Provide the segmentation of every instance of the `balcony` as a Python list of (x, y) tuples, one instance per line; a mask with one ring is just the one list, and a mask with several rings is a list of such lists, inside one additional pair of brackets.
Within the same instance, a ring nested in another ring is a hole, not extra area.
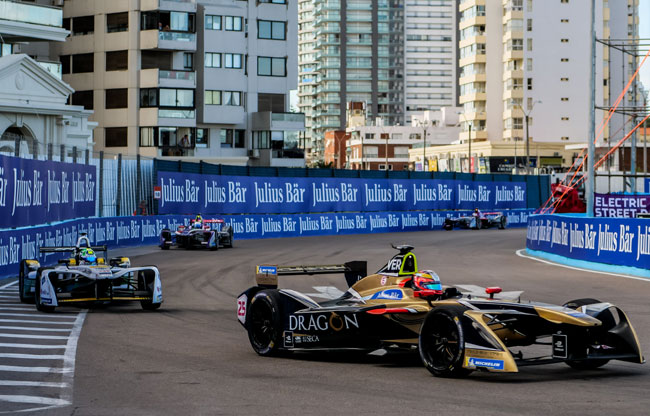
[(61, 8), (50, 7), (33, 4), (19, 3), (11, 1), (0, 0), (0, 33), (2, 33), (3, 41), (8, 43), (38, 41), (58, 41), (63, 42), (70, 32), (62, 28), (63, 13)]
[(165, 11), (188, 12), (196, 12), (197, 9), (196, 2), (189, 0), (141, 0), (141, 5), (140, 7), (142, 11), (149, 11), (160, 10)]
[(140, 71), (140, 83), (142, 88), (155, 88), (159, 87), (180, 88), (196, 88), (196, 72), (192, 71), (171, 70), (153, 69), (145, 69)]
[(166, 126), (189, 127), (194, 127), (196, 124), (196, 112), (194, 109), (170, 108), (140, 108), (140, 120), (142, 125), (151, 126)]
[(305, 126), (305, 113), (287, 113), (265, 112), (256, 112), (252, 114), (252, 129), (255, 130), (271, 131), (276, 130), (304, 130)]
[(150, 30), (141, 31), (140, 49), (151, 49), (177, 51), (196, 51), (196, 34), (188, 32), (168, 31)]

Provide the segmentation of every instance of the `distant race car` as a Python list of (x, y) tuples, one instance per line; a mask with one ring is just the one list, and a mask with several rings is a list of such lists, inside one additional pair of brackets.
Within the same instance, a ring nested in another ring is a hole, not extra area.
[(474, 212), (471, 215), (445, 219), (443, 226), (444, 230), (452, 230), (453, 228), (476, 229), (497, 227), (500, 229), (505, 229), (507, 225), (507, 217), (501, 212), (478, 213)]
[(82, 233), (74, 247), (40, 247), (40, 253), (70, 252), (72, 257), (60, 260), (58, 265), (41, 267), (38, 261), (33, 259), (24, 259), (20, 261), (19, 282), (19, 295), (22, 303), (35, 303), (38, 311), (51, 312), (58, 306), (69, 304), (80, 304), (111, 301), (139, 301), (144, 310), (153, 310), (159, 308), (163, 301), (160, 274), (155, 266), (131, 267), (129, 257), (116, 257), (109, 260), (97, 256), (96, 252), (107, 252), (107, 246), (91, 246), (88, 237)]
[(221, 219), (208, 219), (204, 220), (199, 217), (192, 219), (189, 226), (179, 226), (175, 232), (167, 228), (162, 230), (160, 236), (160, 245), (161, 249), (166, 250), (173, 246), (176, 246), (188, 249), (195, 248), (207, 248), (211, 250), (218, 250), (220, 246), (227, 248), (232, 248), (234, 239), (232, 226), (225, 224), (225, 221)]
[[(611, 360), (645, 363), (636, 333), (624, 312), (612, 304), (592, 299), (580, 299), (569, 301), (562, 306), (520, 301), (521, 292), (502, 293), (500, 288), (488, 286), (483, 294), (463, 294), (458, 287), (443, 286), (434, 271), (419, 271), (411, 246), (398, 246), (399, 253), (375, 274), (364, 277), (367, 263), (358, 261), (338, 265), (316, 266), (291, 266), (259, 265), (256, 270), (257, 285), (243, 292), (237, 299), (237, 317), (246, 330), (253, 350), (264, 357), (287, 351), (343, 350), (380, 351), (385, 353), (397, 350), (418, 351), (425, 367), (435, 376), (454, 377), (464, 376), (475, 370), (494, 372), (518, 372), (518, 367), (563, 362), (576, 369), (591, 369), (603, 366)], [(309, 296), (294, 290), (277, 288), (279, 276), (344, 273), (350, 289), (337, 299), (318, 302)]]

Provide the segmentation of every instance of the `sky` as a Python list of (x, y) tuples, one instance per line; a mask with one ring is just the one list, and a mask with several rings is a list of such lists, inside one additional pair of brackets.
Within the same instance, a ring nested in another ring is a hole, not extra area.
[[(650, 0), (640, 0), (639, 5), (639, 37), (643, 39), (650, 39)], [(650, 56), (644, 64), (640, 73), (641, 80), (646, 90), (650, 90)], [(642, 48), (641, 53), (645, 56), (648, 46)], [(643, 41), (646, 45), (650, 44), (650, 41)]]

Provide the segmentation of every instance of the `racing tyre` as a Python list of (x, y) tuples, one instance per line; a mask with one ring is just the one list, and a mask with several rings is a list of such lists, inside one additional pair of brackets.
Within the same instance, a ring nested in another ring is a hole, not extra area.
[(161, 232), (161, 237), (162, 241), (160, 246), (162, 250), (169, 250), (170, 246), (165, 243), (170, 240), (171, 240), (171, 231), (168, 229), (163, 229)]
[(234, 234), (233, 229), (231, 226), (229, 229), (229, 233), (228, 244), (224, 245), (224, 247), (228, 248), (232, 248), (233, 246)]
[(150, 292), (152, 299), (148, 300), (141, 300), (140, 302), (143, 310), (155, 310), (161, 307), (161, 303), (153, 303), (153, 282), (150, 288), (146, 281), (145, 282), (145, 278), (142, 274), (138, 276), (138, 290), (143, 291), (145, 290)]
[[(610, 361), (606, 359), (592, 359), (590, 360), (572, 360), (566, 361), (567, 365), (577, 370), (592, 370), (603, 366)], [(592, 298), (580, 298), (582, 299), (577, 299), (566, 302), (563, 306), (572, 309), (578, 309), (583, 306), (602, 302)], [(613, 317), (609, 311), (603, 311), (598, 317), (603, 324), (603, 327), (610, 327), (616, 325)]]
[(278, 290), (264, 290), (257, 293), (251, 300), (246, 319), (249, 339), (252, 346), (256, 353), (262, 356), (269, 356), (278, 355), (282, 340), (282, 317), (280, 300), (280, 296)]
[(471, 373), (471, 370), (463, 368), (464, 354), (464, 335), (461, 322), (461, 318), (466, 308), (459, 306), (444, 306), (432, 310), (426, 317), (422, 325), (419, 337), (419, 353), (424, 365), (434, 376), (443, 377), (464, 377)]
[(473, 227), (477, 230), (480, 230), (482, 227), (482, 220), (479, 218), (477, 218), (475, 222), (476, 222), (475, 227)]
[(54, 311), (56, 307), (52, 306), (46, 305), (41, 304), (40, 291), (40, 273), (37, 273), (35, 285), (35, 300), (36, 308), (38, 311), (50, 313)]
[(507, 223), (507, 219), (505, 216), (501, 216), (498, 227), (498, 229), (500, 229), (502, 230), (506, 228)]
[(20, 264), (19, 277), (18, 281), (19, 285), (19, 298), (22, 303), (34, 303), (34, 297), (25, 295), (25, 279), (27, 278), (29, 271), (26, 260), (21, 260)]

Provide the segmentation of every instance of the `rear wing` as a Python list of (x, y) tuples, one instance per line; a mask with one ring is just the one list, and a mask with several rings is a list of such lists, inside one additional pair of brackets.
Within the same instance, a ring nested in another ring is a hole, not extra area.
[(76, 250), (83, 248), (89, 248), (95, 251), (104, 252), (108, 251), (106, 244), (101, 246), (77, 247), (76, 246), (64, 247), (40, 247), (39, 250), (42, 253), (70, 252), (74, 252)]
[(358, 281), (367, 276), (367, 261), (351, 261), (343, 264), (333, 265), (307, 265), (289, 266), (267, 265), (260, 265), (256, 267), (256, 281), (258, 286), (268, 288), (277, 288), (278, 284), (278, 276), (282, 275), (286, 276), (293, 275), (307, 275), (336, 274), (343, 273), (349, 287)]

